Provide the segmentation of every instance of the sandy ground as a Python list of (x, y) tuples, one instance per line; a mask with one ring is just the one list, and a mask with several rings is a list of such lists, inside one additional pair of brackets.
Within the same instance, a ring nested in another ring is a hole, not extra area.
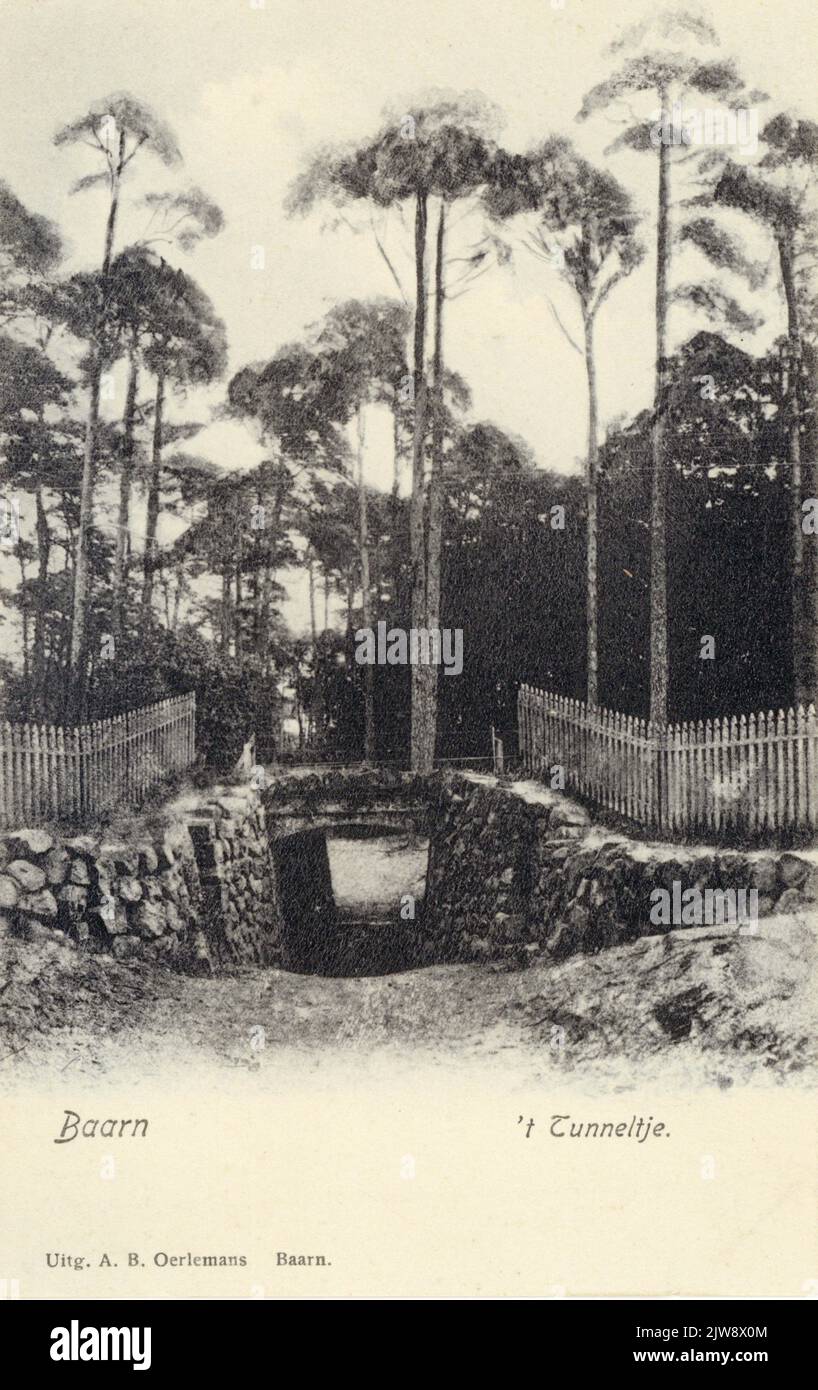
[(790, 916), (763, 922), (758, 935), (745, 937), (728, 927), (676, 931), (589, 956), (512, 971), (490, 965), (440, 965), (375, 977), (336, 979), (248, 967), (214, 979), (189, 978), (161, 968), (78, 953), (60, 939), (0, 940), (0, 1086), (62, 1076), (123, 1077), (149, 1082), (166, 1073), (198, 1067), (214, 1073), (256, 1072), (262, 1084), (266, 1069), (316, 1070), (327, 1061), (347, 1067), (350, 1073), (400, 1074), (417, 1066), (449, 1069), (462, 1061), (511, 1074), (521, 1082), (581, 1083), (589, 1089), (625, 1091), (656, 1079), (664, 1085), (729, 1087), (753, 1082), (814, 1084), (816, 1059), (815, 922)]

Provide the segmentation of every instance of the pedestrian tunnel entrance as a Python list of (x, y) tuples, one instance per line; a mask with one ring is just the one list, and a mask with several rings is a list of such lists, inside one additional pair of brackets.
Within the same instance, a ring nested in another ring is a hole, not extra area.
[(328, 828), (304, 828), (272, 840), (271, 847), (278, 883), (281, 923), (282, 967), (291, 972), (332, 976), (378, 975), (410, 969), (420, 964), (419, 953), (429, 840), (413, 828), (391, 824), (338, 824)]

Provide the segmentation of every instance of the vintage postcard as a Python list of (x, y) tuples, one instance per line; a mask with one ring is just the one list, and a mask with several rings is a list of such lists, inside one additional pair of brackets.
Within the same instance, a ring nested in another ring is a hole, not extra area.
[[(818, 1297), (816, 1053), (818, 892), (818, 489), (815, 371), (818, 342), (818, 22), (812, 0), (712, 0), (705, 4), (587, 0), (4, 0), (0, 77), (0, 1112), (0, 1289), (7, 1300), (806, 1299)], [(82, 1359), (81, 1331), (56, 1332), (52, 1359)]]

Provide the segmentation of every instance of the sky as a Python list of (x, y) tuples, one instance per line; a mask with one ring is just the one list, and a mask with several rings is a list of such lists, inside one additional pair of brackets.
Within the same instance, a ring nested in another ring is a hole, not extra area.
[[(73, 181), (96, 167), (89, 148), (53, 146), (54, 131), (107, 93), (126, 90), (151, 105), (176, 133), (185, 164), (172, 172), (146, 157), (134, 169), (121, 219), (119, 247), (143, 233), (146, 218), (137, 201), (147, 192), (195, 183), (225, 210), (225, 232), (188, 255), (168, 251), (207, 291), (228, 328), (231, 372), (302, 336), (335, 302), (396, 291), (369, 229), (327, 228), (322, 214), (290, 221), (282, 208), (287, 189), (316, 146), (365, 138), (377, 129), (384, 106), (399, 110), (411, 95), (429, 88), (481, 91), (506, 113), (501, 142), (520, 151), (555, 131), (568, 133), (584, 153), (597, 160), (621, 127), (603, 116), (581, 125), (573, 121), (585, 91), (611, 69), (603, 50), (622, 26), (650, 13), (643, 0), (503, 0), (210, 0), (3, 0), (0, 63), (1, 175), (27, 206), (56, 220), (70, 245), (67, 269), (90, 267), (101, 259), (105, 209), (103, 193), (70, 194)], [(576, 308), (554, 272), (517, 248), (511, 268), (495, 267), (449, 306), (446, 333), (447, 362), (471, 384), (474, 419), (490, 419), (527, 441), (540, 465), (573, 472), (580, 466), (586, 427), (586, 388), (582, 360), (564, 339), (548, 300), (566, 325), (576, 331)], [(791, 108), (815, 118), (816, 25), (814, 0), (712, 0), (706, 13), (749, 82), (770, 92), (773, 107)], [(653, 259), (649, 255), (643, 267), (615, 291), (600, 317), (597, 338), (601, 422), (648, 405), (652, 388)], [(251, 429), (225, 421), (209, 424), (191, 447), (226, 469), (251, 467), (263, 454)], [(607, 160), (646, 212), (645, 239), (650, 246), (656, 160), (626, 153)], [(365, 473), (374, 486), (387, 485), (392, 463), (387, 429), (375, 421), (370, 429)], [(393, 215), (383, 233), (410, 295), (409, 241)], [(223, 386), (171, 407), (177, 417), (207, 420), (223, 398)], [(304, 577), (293, 576), (286, 615), (296, 627), (305, 623)], [(782, 329), (774, 285), (767, 298), (768, 320), (754, 347), (760, 349)], [(671, 345), (688, 337), (697, 324), (681, 309), (671, 317)], [(475, 229), (468, 219), (460, 229), (464, 247)], [(686, 279), (702, 272), (692, 262)], [(121, 415), (121, 400), (107, 407)]]

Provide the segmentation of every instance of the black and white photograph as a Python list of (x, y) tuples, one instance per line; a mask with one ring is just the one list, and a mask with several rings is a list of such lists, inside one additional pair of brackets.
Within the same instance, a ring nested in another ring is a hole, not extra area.
[[(818, 1040), (818, 426), (814, 409), (818, 339), (818, 17), (806, 0), (650, 4), (645, 0), (412, 0), (5, 0), (0, 91), (0, 1074), (0, 1291), (16, 1299), (815, 1299)], [(105, 1345), (67, 1322), (55, 1332), (51, 1360), (106, 1359)], [(767, 1360), (765, 1346), (742, 1327), (725, 1360)], [(663, 1359), (717, 1359), (693, 1332)]]

